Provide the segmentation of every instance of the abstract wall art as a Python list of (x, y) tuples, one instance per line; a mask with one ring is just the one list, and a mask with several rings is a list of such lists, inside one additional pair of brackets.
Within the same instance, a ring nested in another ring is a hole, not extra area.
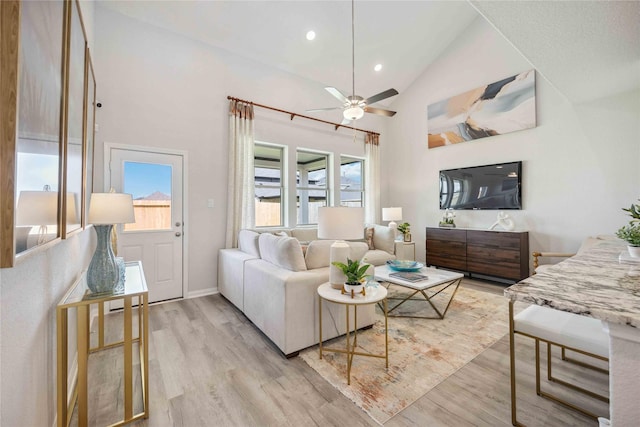
[(428, 147), (432, 148), (459, 143), (476, 139), (532, 128), (536, 126), (535, 88), (535, 70), (530, 70), (493, 83), (486, 85), (429, 105), (427, 110), (428, 118)]

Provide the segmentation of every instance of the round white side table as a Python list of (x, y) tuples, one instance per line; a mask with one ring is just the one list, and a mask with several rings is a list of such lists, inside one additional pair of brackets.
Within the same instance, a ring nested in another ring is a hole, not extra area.
[[(328, 282), (319, 286), (317, 290), (319, 297), (318, 301), (319, 305), (319, 355), (321, 360), (324, 352), (333, 352), (347, 354), (347, 376), (348, 384), (350, 384), (350, 376), (352, 363), (354, 355), (379, 358), (384, 358), (386, 363), (386, 368), (388, 368), (388, 338), (387, 293), (387, 289), (381, 286), (367, 289), (366, 295), (357, 294), (352, 298), (350, 294), (342, 294), (340, 290), (333, 289)], [(357, 347), (357, 310), (358, 306), (377, 303), (382, 301), (385, 323), (385, 353), (380, 355), (356, 351)], [(322, 344), (322, 304), (323, 300), (344, 305), (346, 309), (346, 345), (345, 349), (331, 348), (324, 348)], [(353, 308), (354, 316), (353, 329), (353, 343), (351, 343), (350, 310), (351, 305)]]

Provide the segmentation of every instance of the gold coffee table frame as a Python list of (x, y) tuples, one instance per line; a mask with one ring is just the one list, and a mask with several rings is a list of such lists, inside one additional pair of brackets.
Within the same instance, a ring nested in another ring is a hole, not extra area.
[[(388, 275), (395, 272), (386, 265), (375, 267), (374, 279), (385, 283), (387, 290), (392, 284), (413, 291), (401, 297), (387, 297), (387, 299), (401, 301), (389, 309), (388, 313), (388, 317), (420, 318), (427, 319), (444, 319), (464, 276), (464, 274), (430, 268), (423, 268), (416, 273), (428, 276), (427, 280), (412, 282), (407, 281)], [(408, 301), (418, 301), (427, 302), (434, 310), (437, 316), (425, 316), (402, 314), (390, 314)], [(431, 300), (450, 287), (454, 287), (453, 291), (442, 313)], [(417, 295), (421, 295), (423, 298), (412, 298)], [(432, 292), (430, 295), (428, 291)]]
[[(330, 283), (325, 283), (318, 288), (319, 338), (319, 356), (321, 360), (323, 356), (323, 352), (331, 352), (347, 354), (347, 381), (350, 386), (350, 377), (353, 358), (355, 355), (368, 357), (381, 358), (385, 359), (387, 370), (389, 366), (388, 359), (388, 324), (387, 299), (387, 289), (381, 286), (372, 291), (367, 292), (366, 295), (356, 294), (353, 298), (350, 293), (344, 293), (340, 290), (333, 289)], [(385, 350), (384, 354), (375, 354), (356, 351), (357, 347), (357, 309), (359, 305), (376, 304), (383, 303), (383, 310), (385, 322)], [(345, 305), (346, 311), (346, 346), (344, 349), (323, 347), (322, 332), (322, 300)], [(350, 312), (350, 306), (353, 306), (354, 315), (353, 330), (353, 343), (351, 343)]]
[[(122, 294), (91, 295), (86, 284), (86, 270), (80, 279), (70, 288), (57, 306), (56, 312), (57, 324), (57, 427), (68, 427), (76, 402), (78, 407), (78, 427), (88, 426), (88, 361), (90, 353), (123, 345), (124, 359), (124, 418), (110, 427), (119, 426), (149, 417), (148, 346), (148, 291), (141, 262), (126, 262), (125, 289)], [(124, 341), (105, 344), (104, 329), (104, 304), (116, 300), (124, 300)], [(77, 318), (77, 355), (78, 365), (77, 382), (72, 386), (73, 396), (67, 405), (68, 388), (67, 380), (68, 362), (68, 311), (75, 307)], [(142, 386), (143, 412), (133, 415), (133, 342), (138, 342), (140, 357), (140, 365)], [(90, 348), (90, 309), (93, 304), (98, 304), (98, 346)], [(135, 297), (137, 305), (138, 323), (137, 339), (133, 337), (133, 301)]]

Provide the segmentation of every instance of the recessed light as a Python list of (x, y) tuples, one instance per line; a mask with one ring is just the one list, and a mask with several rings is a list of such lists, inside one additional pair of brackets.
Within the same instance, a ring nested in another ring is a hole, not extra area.
[(382, 68), (382, 64), (378, 64), (376, 65), (375, 65), (374, 69), (376, 72), (381, 70)]
[(316, 35), (314, 31), (311, 30), (307, 32), (306, 37), (308, 41), (314, 40)]

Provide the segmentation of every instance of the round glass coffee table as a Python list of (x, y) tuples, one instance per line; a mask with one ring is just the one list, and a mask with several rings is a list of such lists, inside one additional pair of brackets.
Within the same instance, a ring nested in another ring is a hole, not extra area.
[[(347, 354), (347, 376), (348, 384), (350, 384), (350, 376), (352, 363), (354, 355), (379, 358), (385, 359), (386, 365), (388, 369), (388, 330), (387, 325), (388, 321), (387, 310), (387, 289), (381, 286), (374, 288), (370, 288), (366, 290), (366, 295), (357, 294), (353, 297), (349, 294), (342, 294), (340, 290), (333, 289), (330, 283), (324, 283), (318, 287), (319, 321), (319, 355), (321, 360), (323, 356), (323, 352), (333, 352)], [(374, 354), (357, 351), (357, 312), (358, 306), (370, 304), (376, 304), (381, 302), (384, 311), (385, 349), (384, 354)], [(344, 305), (346, 310), (346, 346), (344, 349), (332, 348), (324, 348), (322, 342), (322, 306), (323, 300)], [(351, 339), (350, 313), (350, 307), (353, 307), (353, 343)]]

